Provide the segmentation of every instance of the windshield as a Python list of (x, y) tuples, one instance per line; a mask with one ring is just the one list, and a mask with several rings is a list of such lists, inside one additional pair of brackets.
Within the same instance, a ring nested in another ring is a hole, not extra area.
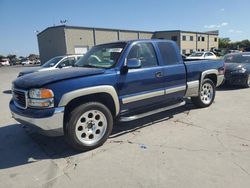
[(126, 44), (125, 42), (120, 42), (122, 43), (114, 43), (106, 44), (95, 46), (88, 52), (77, 62), (75, 66), (81, 67), (85, 67), (104, 68), (110, 68), (114, 66), (117, 62), (120, 57), (123, 50), (125, 48)]
[(199, 57), (203, 56), (204, 53), (193, 53), (189, 56), (192, 57)]
[(43, 63), (42, 67), (46, 68), (55, 66), (63, 57), (55, 57), (51, 59), (44, 64)]
[(234, 54), (226, 55), (224, 59), (225, 63), (250, 63), (250, 53), (248, 54)]

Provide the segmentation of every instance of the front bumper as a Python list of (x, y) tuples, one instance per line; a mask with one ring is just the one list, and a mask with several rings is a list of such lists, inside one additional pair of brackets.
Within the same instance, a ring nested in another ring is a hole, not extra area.
[(220, 86), (223, 82), (224, 80), (224, 75), (218, 75), (217, 78), (217, 82), (216, 87)]
[(244, 85), (246, 81), (246, 80), (248, 77), (248, 75), (244, 73), (234, 73), (228, 72), (230, 73), (226, 73), (225, 76), (225, 83), (229, 85)]
[(62, 107), (54, 108), (54, 111), (52, 115), (48, 117), (29, 117), (28, 115), (24, 115), (22, 111), (22, 113), (20, 113), (18, 108), (12, 105), (14, 105), (15, 104), (10, 104), (11, 113), (13, 118), (17, 121), (24, 125), (26, 125), (37, 132), (47, 136), (61, 136), (64, 134), (63, 129), (64, 109), (64, 107)]

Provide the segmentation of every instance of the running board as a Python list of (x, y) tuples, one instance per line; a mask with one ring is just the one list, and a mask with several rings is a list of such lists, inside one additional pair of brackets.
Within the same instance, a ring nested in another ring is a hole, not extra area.
[(169, 106), (161, 108), (151, 111), (140, 114), (135, 115), (126, 117), (125, 116), (121, 117), (120, 117), (119, 121), (124, 122), (132, 121), (135, 120), (148, 116), (158, 113), (169, 110), (175, 108), (185, 105), (186, 103), (187, 102), (183, 101), (182, 102)]

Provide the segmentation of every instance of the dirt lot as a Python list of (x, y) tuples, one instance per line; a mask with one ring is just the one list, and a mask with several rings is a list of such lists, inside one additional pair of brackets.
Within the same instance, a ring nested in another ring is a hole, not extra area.
[(31, 132), (12, 119), (8, 107), (8, 103), (11, 97), (11, 82), (24, 67), (0, 68), (0, 144), (0, 188), (23, 187), (113, 187), (131, 188), (136, 187), (193, 187), (202, 188), (206, 187), (233, 188), (237, 187), (244, 188), (250, 188), (250, 89), (228, 88), (220, 88), (217, 92), (215, 102), (211, 107), (204, 109), (197, 109), (190, 104), (178, 109), (128, 123), (117, 123), (109, 140), (101, 147), (95, 150), (83, 153), (78, 153), (69, 148), (62, 138), (48, 138)]

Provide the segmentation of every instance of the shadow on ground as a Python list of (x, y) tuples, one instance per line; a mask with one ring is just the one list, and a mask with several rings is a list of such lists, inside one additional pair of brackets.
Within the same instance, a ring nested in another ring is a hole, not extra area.
[[(54, 159), (63, 158), (75, 155), (79, 153), (68, 146), (63, 137), (48, 137), (29, 131), (28, 128), (19, 124), (14, 124), (6, 126), (0, 128), (0, 169), (4, 169), (28, 164), (39, 160), (48, 159)], [(168, 120), (174, 117), (174, 115), (181, 113), (187, 113), (195, 108), (189, 101), (185, 106), (181, 107), (154, 115), (138, 120), (132, 121), (127, 123), (117, 122), (115, 124), (111, 135), (110, 136), (111, 138), (115, 138), (143, 128), (149, 126), (153, 126), (153, 124), (159, 122)]]
[(220, 91), (229, 91), (236, 90), (247, 89), (249, 88), (245, 88), (241, 86), (235, 85), (223, 85), (219, 87), (215, 90)]

